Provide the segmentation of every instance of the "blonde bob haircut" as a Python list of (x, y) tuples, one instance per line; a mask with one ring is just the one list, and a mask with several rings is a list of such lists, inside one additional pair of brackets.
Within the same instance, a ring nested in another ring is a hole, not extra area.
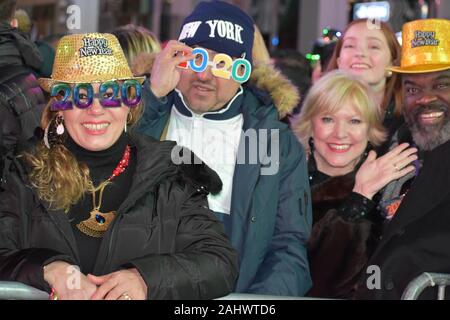
[[(33, 153), (24, 153), (24, 158), (30, 166), (29, 179), (32, 186), (36, 188), (38, 195), (41, 200), (47, 201), (52, 209), (59, 210), (69, 211), (71, 206), (77, 203), (86, 193), (99, 189), (92, 184), (88, 167), (83, 163), (79, 163), (71, 152), (62, 144), (57, 144), (48, 149), (41, 141), (37, 146)], [(133, 125), (137, 123), (142, 113), (143, 106), (142, 102), (136, 107), (131, 109), (127, 118), (127, 125), (132, 129)], [(41, 123), (42, 128), (46, 128), (52, 120), (56, 117), (58, 112), (51, 111), (50, 107), (53, 100), (51, 100), (42, 113)]]
[(368, 125), (368, 140), (372, 145), (377, 146), (381, 144), (386, 138), (386, 132), (382, 124), (380, 112), (374, 101), (373, 95), (371, 89), (365, 84), (354, 76), (339, 70), (335, 70), (322, 77), (311, 89), (305, 101), (300, 113), (294, 120), (292, 125), (293, 130), (306, 150), (310, 154), (309, 140), (312, 136), (312, 121), (314, 117), (327, 114), (334, 114), (343, 106), (348, 104), (352, 105)]
[(127, 59), (129, 64), (141, 53), (159, 53), (162, 48), (161, 44), (157, 37), (149, 30), (141, 26), (137, 26), (130, 24), (116, 28), (112, 33), (118, 38), (118, 39), (121, 46)]

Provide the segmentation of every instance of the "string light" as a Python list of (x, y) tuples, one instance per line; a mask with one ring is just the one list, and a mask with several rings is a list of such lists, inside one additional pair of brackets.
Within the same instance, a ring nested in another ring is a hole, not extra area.
[(318, 54), (313, 54), (309, 53), (307, 54), (306, 55), (306, 59), (313, 61), (319, 61), (320, 59), (320, 55)]

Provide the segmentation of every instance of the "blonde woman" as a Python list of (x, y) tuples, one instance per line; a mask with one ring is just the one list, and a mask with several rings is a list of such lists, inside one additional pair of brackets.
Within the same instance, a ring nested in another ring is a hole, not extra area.
[[(20, 282), (48, 291), (53, 299), (131, 300), (136, 299), (210, 299), (225, 295), (232, 291), (237, 275), (237, 256), (226, 237), (222, 226), (207, 207), (206, 197), (208, 190), (214, 193), (220, 191), (221, 183), (216, 173), (203, 165), (175, 165), (170, 158), (174, 142), (162, 142), (130, 132), (129, 127), (137, 121), (142, 108), (140, 88), (143, 78), (133, 76), (118, 42), (114, 35), (94, 33), (65, 36), (60, 40), (51, 79), (40, 79), (40, 84), (53, 97), (46, 108), (42, 121), (45, 131), (44, 140), (12, 167), (5, 189), (0, 195), (0, 279)], [(78, 286), (72, 286), (74, 277), (78, 278)]]
[(137, 75), (149, 75), (151, 68), (148, 67), (148, 60), (153, 61), (155, 55), (161, 51), (162, 47), (158, 37), (149, 30), (141, 26), (138, 26), (131, 24), (119, 27), (112, 31), (112, 34), (116, 36), (118, 39), (133, 73)]
[(384, 141), (386, 134), (381, 122), (379, 111), (374, 102), (371, 90), (361, 81), (349, 74), (341, 71), (333, 71), (324, 76), (313, 86), (297, 119), (293, 125), (294, 130), (308, 152), (308, 167), (312, 192), (313, 210), (313, 229), (308, 248), (313, 286), (309, 293), (309, 296), (335, 298), (352, 298), (354, 291), (354, 287), (364, 267), (376, 244), (383, 220), (375, 208), (376, 194), (391, 181), (397, 179), (414, 170), (410, 163), (417, 159), (416, 150), (404, 143), (378, 159), (375, 152), (371, 149)]

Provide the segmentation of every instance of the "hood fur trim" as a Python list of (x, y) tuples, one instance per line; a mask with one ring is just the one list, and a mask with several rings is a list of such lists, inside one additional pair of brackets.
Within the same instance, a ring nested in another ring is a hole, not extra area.
[(219, 193), (222, 189), (223, 184), (219, 176), (215, 171), (210, 168), (203, 162), (192, 152), (186, 148), (181, 148), (181, 156), (185, 155), (189, 156), (190, 160), (188, 164), (184, 163), (178, 166), (180, 174), (186, 181), (190, 182), (193, 186), (206, 193), (210, 193), (214, 195)]
[(279, 113), (280, 119), (292, 113), (293, 109), (299, 104), (301, 99), (299, 91), (297, 87), (275, 67), (269, 64), (262, 65), (255, 65), (249, 83), (254, 85), (258, 88), (268, 92), (270, 95)]

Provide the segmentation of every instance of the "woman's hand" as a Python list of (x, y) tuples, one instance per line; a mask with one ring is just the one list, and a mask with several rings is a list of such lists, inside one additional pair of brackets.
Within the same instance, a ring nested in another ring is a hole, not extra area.
[(80, 272), (78, 267), (62, 261), (56, 261), (49, 264), (44, 267), (44, 280), (53, 288), (54, 292), (53, 296), (59, 300), (89, 300), (97, 289), (97, 286), (89, 280), (85, 275)]
[(92, 298), (92, 300), (144, 300), (147, 298), (147, 285), (136, 268), (132, 268), (115, 272), (104, 276), (97, 277), (90, 274), (88, 276), (89, 280), (99, 286)]
[[(176, 87), (180, 79), (180, 71), (182, 70), (177, 67), (180, 63), (186, 62), (193, 59), (192, 51), (193, 49), (177, 41), (171, 40), (161, 52), (157, 55), (153, 65), (150, 81), (150, 87), (154, 95), (159, 98), (164, 97)], [(184, 56), (180, 53), (185, 52)]]
[(374, 195), (392, 181), (398, 179), (415, 170), (414, 166), (409, 164), (418, 159), (416, 148), (409, 148), (409, 143), (403, 143), (381, 157), (377, 158), (375, 151), (370, 151), (369, 155), (356, 174), (355, 185), (353, 191), (358, 193), (369, 199), (372, 199)]

